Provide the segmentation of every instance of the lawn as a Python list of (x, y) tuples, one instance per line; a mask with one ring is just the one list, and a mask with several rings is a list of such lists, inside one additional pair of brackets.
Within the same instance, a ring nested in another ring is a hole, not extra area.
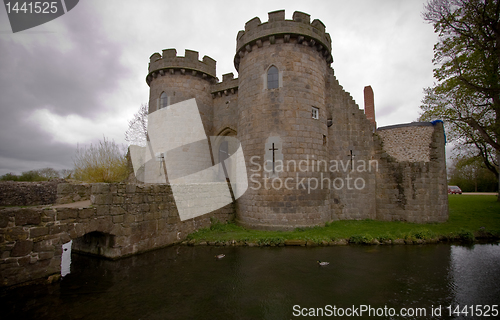
[(304, 228), (298, 228), (293, 231), (262, 231), (246, 229), (231, 223), (224, 224), (213, 220), (211, 227), (202, 229), (188, 236), (188, 241), (192, 244), (204, 242), (217, 242), (221, 243), (234, 240), (242, 244), (242, 242), (272, 245), (282, 245), (287, 240), (304, 240), (311, 244), (315, 243), (319, 244), (344, 239), (352, 243), (375, 243), (393, 241), (400, 238), (406, 242), (434, 242), (438, 240), (457, 240), (469, 242), (479, 237), (494, 239), (500, 238), (500, 203), (496, 201), (496, 196), (488, 195), (449, 195), (449, 220), (444, 223), (419, 224), (402, 222), (393, 222), (369, 220), (348, 220), (331, 222), (322, 227)]

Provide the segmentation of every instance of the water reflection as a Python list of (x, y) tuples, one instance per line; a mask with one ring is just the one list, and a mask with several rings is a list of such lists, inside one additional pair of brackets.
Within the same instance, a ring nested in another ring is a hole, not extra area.
[(500, 251), (498, 245), (476, 245), (471, 247), (455, 246), (451, 246), (451, 266), (452, 264), (451, 283), (454, 296), (454, 305), (487, 305), (500, 304)]
[[(431, 306), (461, 304), (498, 304), (500, 297), (498, 285), (500, 278), (500, 249), (498, 245), (477, 245), (468, 248), (448, 245), (427, 245), (423, 246), (357, 246), (302, 248), (278, 247), (253, 248), (245, 247), (172, 247), (117, 261), (109, 261), (73, 254), (71, 272), (59, 283), (48, 286), (31, 286), (0, 293), (2, 310), (7, 310), (1, 319), (236, 319), (293, 319), (293, 305), (314, 308), (330, 305), (344, 308), (365, 304), (374, 307), (424, 307), (430, 312)], [(315, 260), (330, 261), (330, 266), (319, 267)], [(222, 252), (226, 258), (218, 260), (213, 257)]]

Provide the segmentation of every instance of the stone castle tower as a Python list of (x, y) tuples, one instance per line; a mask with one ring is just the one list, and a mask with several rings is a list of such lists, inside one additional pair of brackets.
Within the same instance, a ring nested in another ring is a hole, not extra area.
[[(207, 136), (234, 136), (241, 142), (248, 173), (249, 187), (245, 194), (237, 200), (236, 219), (241, 225), (263, 229), (287, 229), (317, 225), (340, 219), (374, 219), (419, 222), (446, 221), (448, 213), (443, 123), (414, 123), (376, 128), (372, 87), (365, 87), (365, 111), (361, 110), (336, 79), (332, 67), (331, 40), (322, 22), (316, 19), (311, 22), (309, 14), (294, 12), (292, 20), (285, 20), (285, 11), (269, 12), (268, 21), (263, 23), (257, 17), (245, 23), (245, 31), (238, 31), (234, 65), (240, 76), (236, 79), (232, 73), (223, 75), (222, 83), (216, 77), (216, 61), (206, 55), (201, 61), (196, 51), (186, 50), (184, 57), (178, 56), (175, 49), (168, 49), (150, 56), (149, 73), (145, 79), (150, 87), (149, 113), (176, 103), (195, 97)], [(212, 158), (215, 163), (235, 151), (216, 139)]]

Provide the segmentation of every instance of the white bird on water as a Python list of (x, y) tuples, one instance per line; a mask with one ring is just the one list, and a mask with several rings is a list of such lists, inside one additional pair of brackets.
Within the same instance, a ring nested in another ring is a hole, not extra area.
[(322, 266), (326, 266), (329, 265), (329, 262), (322, 262), (319, 260), (317, 260), (318, 265)]

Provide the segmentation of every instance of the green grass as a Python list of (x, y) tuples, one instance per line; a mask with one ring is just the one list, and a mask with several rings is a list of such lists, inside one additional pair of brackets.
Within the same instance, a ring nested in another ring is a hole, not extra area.
[(444, 223), (419, 224), (402, 222), (392, 222), (369, 220), (349, 220), (326, 223), (324, 227), (298, 228), (293, 231), (263, 231), (246, 229), (233, 223), (224, 224), (213, 220), (210, 228), (204, 228), (187, 236), (189, 241), (196, 242), (225, 242), (234, 240), (267, 244), (282, 244), (285, 240), (296, 239), (316, 242), (346, 239), (353, 243), (371, 243), (375, 239), (379, 241), (401, 239), (408, 241), (427, 240), (460, 240), (466, 242), (474, 241), (475, 237), (489, 236), (500, 237), (500, 203), (496, 201), (496, 196), (488, 195), (449, 195), (449, 220)]

